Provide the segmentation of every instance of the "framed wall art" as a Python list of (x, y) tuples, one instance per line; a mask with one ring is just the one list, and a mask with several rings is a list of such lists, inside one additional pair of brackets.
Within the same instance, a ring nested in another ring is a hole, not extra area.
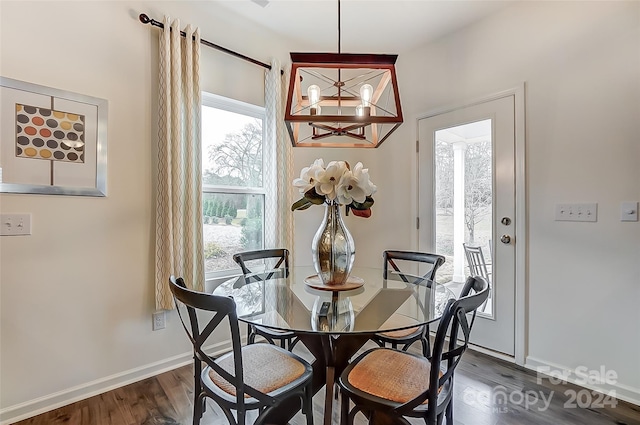
[(0, 77), (0, 192), (11, 193), (91, 196), (104, 197), (107, 192), (107, 124), (108, 102), (102, 99), (2, 77)]

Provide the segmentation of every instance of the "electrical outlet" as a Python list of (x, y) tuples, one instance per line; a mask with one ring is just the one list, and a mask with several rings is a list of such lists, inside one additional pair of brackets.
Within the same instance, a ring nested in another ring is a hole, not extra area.
[(163, 329), (166, 327), (166, 312), (164, 311), (157, 311), (159, 312), (154, 312), (152, 316), (153, 320), (153, 329), (154, 331), (158, 330)]
[(556, 204), (555, 219), (557, 221), (568, 221), (591, 222), (597, 222), (597, 203), (588, 203), (584, 204)]

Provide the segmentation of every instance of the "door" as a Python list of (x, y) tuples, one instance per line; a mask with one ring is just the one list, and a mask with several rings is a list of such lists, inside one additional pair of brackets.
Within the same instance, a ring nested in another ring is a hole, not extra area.
[(418, 120), (418, 135), (419, 223), (419, 244), (421, 250), (438, 253), (446, 257), (445, 265), (439, 269), (437, 280), (448, 285), (453, 291), (459, 293), (466, 278), (470, 273), (464, 246), (479, 247), (485, 262), (491, 287), (490, 298), (480, 310), (470, 340), (476, 345), (511, 356), (515, 356), (515, 290), (516, 286), (515, 265), (516, 220), (515, 149), (515, 95), (508, 95), (491, 100), (433, 115)]

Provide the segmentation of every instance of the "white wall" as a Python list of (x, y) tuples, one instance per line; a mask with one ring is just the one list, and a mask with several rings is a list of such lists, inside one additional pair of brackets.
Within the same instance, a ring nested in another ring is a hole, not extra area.
[[(620, 202), (640, 201), (640, 2), (523, 2), (462, 31), (403, 56), (400, 80), (413, 89), (402, 91), (404, 108), (416, 114), (506, 90), (524, 81), (526, 85), (526, 123), (528, 214), (528, 366), (558, 366), (572, 370), (582, 366), (594, 371), (602, 366), (619, 374), (615, 389), (620, 397), (640, 402), (640, 223), (619, 221)], [(598, 219), (596, 223), (555, 222), (554, 216), (555, 203), (598, 202)], [(389, 176), (391, 187), (402, 187), (403, 174)], [(415, 120), (409, 120), (402, 130), (408, 135), (414, 134)]]
[[(212, 12), (205, 2), (152, 2), (118, 1), (92, 2), (0, 2), (1, 76), (102, 98), (109, 100), (108, 151), (108, 196), (104, 198), (9, 194), (0, 195), (1, 212), (32, 213), (32, 236), (0, 238), (0, 297), (1, 331), (0, 356), (0, 421), (60, 404), (158, 371), (189, 360), (187, 340), (174, 312), (167, 314), (167, 329), (151, 332), (151, 314), (154, 308), (154, 220), (153, 181), (157, 127), (157, 40), (160, 29), (140, 24), (138, 14), (143, 12), (160, 21), (165, 13), (200, 27), (203, 38), (267, 62), (275, 55), (283, 62), (289, 57), (281, 41), (255, 27), (240, 23), (232, 17)], [(202, 89), (256, 104), (263, 104), (263, 69), (204, 46), (202, 50)]]
[[(640, 321), (640, 224), (618, 222), (619, 201), (640, 199), (640, 123), (640, 2), (521, 3), (475, 26), (413, 52), (399, 52), (398, 75), (406, 122), (378, 149), (372, 151), (337, 149), (297, 149), (294, 158), (296, 172), (318, 157), (365, 163), (378, 187), (371, 219), (346, 218), (357, 243), (357, 265), (379, 265), (383, 248), (415, 248), (415, 118), (426, 111), (527, 83), (527, 154), (529, 206), (529, 363), (614, 369), (629, 398), (640, 400), (640, 340), (636, 326)], [(0, 194), (1, 212), (32, 212), (33, 235), (0, 239), (0, 421), (71, 400), (188, 361), (188, 345), (174, 315), (168, 314), (168, 329), (152, 333), (153, 289), (153, 176), (156, 92), (157, 30), (140, 24), (136, 16), (143, 11), (157, 19), (166, 13), (201, 27), (204, 38), (264, 61), (273, 55), (286, 62), (288, 51), (304, 49), (230, 17), (205, 2), (0, 2), (0, 75), (109, 100), (108, 198)], [(262, 104), (262, 69), (203, 47), (203, 89), (253, 103)], [(599, 202), (598, 223), (553, 222), (554, 204), (561, 202)], [(307, 249), (320, 221), (322, 208), (295, 212), (296, 248)], [(78, 53), (73, 62), (58, 53), (71, 49)], [(311, 259), (298, 255), (296, 264), (309, 264)]]

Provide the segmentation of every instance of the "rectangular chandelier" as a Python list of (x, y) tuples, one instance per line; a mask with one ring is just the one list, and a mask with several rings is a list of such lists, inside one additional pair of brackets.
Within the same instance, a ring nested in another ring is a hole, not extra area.
[(291, 53), (292, 64), (285, 113), (285, 122), (294, 147), (342, 147), (377, 148), (403, 121), (395, 69), (396, 55), (373, 54), (313, 53)]

